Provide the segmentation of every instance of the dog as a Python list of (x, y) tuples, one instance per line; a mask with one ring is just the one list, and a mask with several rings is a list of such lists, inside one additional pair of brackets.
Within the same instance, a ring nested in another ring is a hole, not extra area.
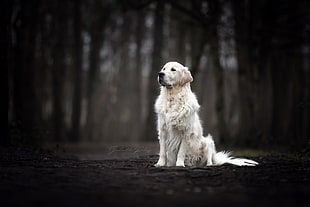
[(177, 166), (181, 167), (190, 166), (216, 166), (228, 163), (239, 166), (255, 166), (259, 163), (249, 159), (237, 158), (231, 157), (229, 152), (216, 152), (215, 144), (211, 135), (204, 137), (201, 122), (198, 115), (200, 106), (195, 95), (191, 90), (190, 83), (194, 80), (188, 68), (177, 62), (167, 62), (158, 74), (158, 82), (161, 86), (159, 95), (155, 103), (155, 111), (157, 115), (157, 126), (160, 149), (158, 162), (154, 165), (157, 167), (166, 166)]

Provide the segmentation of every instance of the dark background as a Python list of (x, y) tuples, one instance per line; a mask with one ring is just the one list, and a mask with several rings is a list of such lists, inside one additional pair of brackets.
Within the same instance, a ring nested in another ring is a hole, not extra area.
[(126, 0), (94, 0), (90, 1), (74, 0), (54, 0), (50, 1), (30, 0), (14, 0), (5, 2), (6, 35), (8, 74), (8, 135), (0, 142), (4, 145), (24, 145), (39, 146), (46, 143), (89, 142), (95, 143), (157, 141), (153, 104), (159, 87), (156, 81), (156, 74), (167, 61), (177, 61), (189, 67), (194, 78), (192, 89), (197, 94), (201, 108), (200, 116), (203, 122), (204, 132), (213, 134), (218, 145), (271, 149), (279, 148), (303, 150), (309, 148), (310, 70), (310, 1), (304, 0), (219, 1), (211, 0), (178, 1), (144, 0), (140, 1)]
[[(1, 17), (5, 30), (0, 34), (3, 64), (8, 70), (1, 70), (1, 88), (9, 99), (1, 109), (4, 118), (8, 112), (8, 132), (0, 129), (0, 199), (4, 206), (178, 206), (310, 206), (310, 133), (309, 129), (310, 97), (310, 0), (262, 0), (258, 1), (240, 0), (193, 0), (189, 1), (163, 0), (9, 0), (1, 2)], [(253, 159), (260, 164), (255, 167), (241, 167), (230, 165), (199, 167), (153, 167), (158, 159), (158, 146), (153, 105), (159, 91), (156, 74), (166, 62), (177, 61), (189, 67), (194, 78), (192, 85), (202, 107), (200, 113), (205, 135), (212, 133), (219, 149), (234, 150), (233, 156)]]

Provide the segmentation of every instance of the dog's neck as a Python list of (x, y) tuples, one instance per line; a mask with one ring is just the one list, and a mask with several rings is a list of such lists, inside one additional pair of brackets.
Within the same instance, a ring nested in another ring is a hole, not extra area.
[(167, 97), (169, 99), (177, 97), (177, 96), (180, 97), (184, 96), (185, 94), (189, 94), (187, 93), (192, 91), (191, 90), (190, 83), (187, 83), (182, 86), (175, 86), (168, 88), (170, 87), (166, 87), (162, 86), (161, 89), (161, 93)]

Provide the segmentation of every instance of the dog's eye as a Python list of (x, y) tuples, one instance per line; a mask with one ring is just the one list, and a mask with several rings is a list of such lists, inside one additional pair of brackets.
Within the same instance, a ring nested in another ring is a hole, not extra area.
[(172, 68), (171, 67), (171, 71), (176, 71), (176, 69)]

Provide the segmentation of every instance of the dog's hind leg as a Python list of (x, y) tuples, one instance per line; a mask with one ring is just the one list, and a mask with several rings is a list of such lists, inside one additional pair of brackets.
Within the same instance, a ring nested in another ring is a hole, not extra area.
[(216, 153), (215, 145), (211, 135), (206, 136), (208, 137), (204, 137), (205, 145), (204, 153), (206, 157), (207, 165), (208, 166), (214, 165), (213, 159)]

